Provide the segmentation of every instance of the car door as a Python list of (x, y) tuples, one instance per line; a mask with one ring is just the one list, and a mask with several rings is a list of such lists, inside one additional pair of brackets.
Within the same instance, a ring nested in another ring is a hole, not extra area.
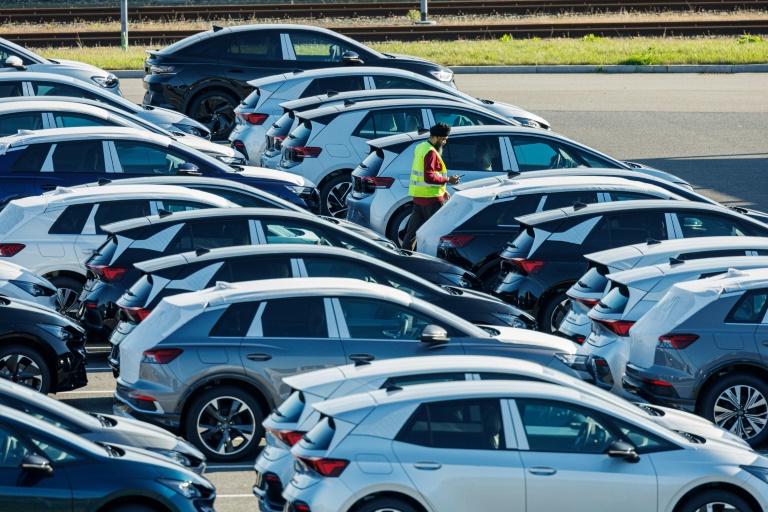
[[(674, 238), (670, 221), (670, 216), (661, 212), (643, 212), (642, 213), (612, 214), (602, 216), (583, 241), (581, 245), (581, 255), (608, 249), (646, 242), (649, 238), (660, 241)], [(586, 272), (586, 263), (582, 272)]]
[(10, 148), (0, 158), (0, 199), (11, 199), (39, 194), (36, 183), (51, 152), (52, 144), (48, 143), (32, 144), (25, 146)]
[(280, 395), (287, 397), (290, 389), (281, 382), (281, 378), (294, 374), (344, 364), (345, 360), (344, 353), (329, 298), (316, 295), (285, 298), (268, 299), (255, 304), (253, 319), (240, 345), (241, 361), (247, 374), (270, 381)]
[[(177, 175), (180, 165), (187, 162), (187, 158), (158, 145), (132, 140), (115, 140), (109, 142), (111, 157), (114, 161), (114, 168), (116, 173), (124, 173), (124, 177), (170, 175)], [(200, 171), (205, 172), (201, 167)]]
[[(768, 287), (745, 291), (725, 318), (726, 330), (717, 322), (711, 329), (716, 346), (722, 350), (731, 352), (735, 350), (750, 352), (756, 348), (762, 361), (768, 365), (768, 320), (766, 312), (768, 311)], [(754, 340), (755, 345), (750, 341)]]
[[(348, 362), (377, 360), (401, 357), (464, 354), (463, 346), (453, 334), (453, 329), (439, 321), (411, 308), (389, 301), (351, 296), (347, 297), (332, 298), (337, 323)], [(425, 342), (419, 339), (424, 328), (433, 324), (445, 328), (450, 334), (447, 342)]]
[[(502, 137), (487, 135), (474, 135), (472, 136), (449, 137), (447, 144), (443, 148), (442, 157), (447, 169), (448, 175), (457, 174), (462, 175), (462, 182), (467, 182), (488, 177), (506, 175), (511, 169), (510, 163), (506, 149), (502, 145)], [(448, 191), (452, 193), (452, 186), (447, 185)]]
[(747, 227), (736, 221), (719, 215), (702, 212), (698, 212), (692, 211), (673, 214), (673, 220), (674, 226), (682, 238), (710, 237), (711, 236), (749, 236), (754, 234)]
[(286, 39), (288, 43), (287, 47), (289, 59), (293, 60), (292, 66), (302, 69), (314, 69), (340, 67), (344, 66), (342, 55), (352, 49), (347, 43), (331, 36), (314, 32), (295, 30), (290, 30), (285, 32)]
[(97, 140), (77, 140), (63, 141), (52, 144), (52, 148), (42, 165), (41, 172), (36, 176), (35, 185), (38, 194), (53, 190), (57, 187), (63, 187), (77, 185), (98, 180), (99, 177), (104, 176), (112, 170), (110, 160), (106, 157), (107, 141)]
[(418, 108), (388, 108), (386, 109), (377, 109), (369, 111), (353, 130), (350, 137), (350, 142), (360, 159), (364, 159), (370, 152), (370, 147), (367, 143), (371, 140), (382, 137), (415, 131), (420, 127), (429, 125), (426, 116), (426, 110)]
[(156, 214), (157, 210), (153, 206), (150, 200), (135, 200), (107, 201), (95, 204), (81, 232), (76, 238), (74, 243), (75, 255), (81, 267), (85, 268), (85, 262), (103, 243), (107, 237), (106, 233), (101, 227), (108, 224), (124, 220)]
[[(551, 400), (519, 399), (509, 401), (516, 429), (522, 462), (526, 475), (526, 497), (527, 511), (566, 510), (570, 512), (591, 512), (602, 509), (608, 510), (621, 508), (621, 504), (631, 503), (632, 512), (657, 512), (657, 476), (649, 456), (641, 455), (637, 462), (631, 463), (621, 458), (611, 458), (605, 453), (612, 442), (629, 437), (599, 414), (575, 404)], [(646, 443), (663, 443), (653, 436), (645, 435)], [(635, 427), (632, 431), (638, 440), (643, 433)]]
[(495, 510), (513, 512), (526, 511), (525, 488), (525, 476), (508, 409), (496, 398), (435, 401), (421, 404), (404, 425), (392, 444), (393, 452), (418, 491), (429, 498), (435, 510), (446, 511)]
[(44, 125), (44, 117), (45, 113), (37, 111), (33, 112), (13, 112), (0, 115), (0, 137), (3, 137), (15, 134), (20, 130), (40, 130), (48, 127)]
[(284, 73), (286, 69), (286, 54), (281, 41), (280, 33), (275, 30), (250, 30), (233, 32), (220, 44), (216, 45), (216, 49), (220, 71), (227, 79), (240, 82), (244, 85), (249, 80)]

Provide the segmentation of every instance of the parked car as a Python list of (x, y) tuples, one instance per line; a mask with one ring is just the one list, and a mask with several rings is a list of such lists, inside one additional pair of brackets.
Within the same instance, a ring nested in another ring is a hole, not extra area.
[(291, 449), (297, 460), (296, 473), (284, 492), (287, 510), (309, 510), (313, 512), (369, 512), (387, 510), (402, 512), (456, 510), (572, 510), (582, 512), (603, 508), (614, 510), (631, 503), (633, 512), (668, 510), (692, 512), (714, 508), (755, 512), (768, 501), (768, 485), (763, 476), (768, 459), (737, 442), (671, 430), (611, 403), (573, 389), (542, 382), (482, 382), (429, 383), (392, 392), (385, 389), (321, 402), (313, 406), (325, 417)]
[[(428, 99), (439, 99), (462, 102), (462, 98), (449, 93), (419, 89), (381, 89), (365, 90), (338, 92), (333, 91), (329, 93), (284, 102), (279, 104), (283, 111), (283, 115), (277, 119), (267, 131), (264, 139), (256, 139), (247, 123), (240, 128), (236, 139), (232, 140), (232, 147), (248, 155), (261, 166), (269, 168), (276, 168), (280, 160), (282, 143), (288, 135), (298, 124), (298, 113), (315, 109), (325, 106), (339, 105), (352, 102), (356, 103), (361, 102), (400, 98), (405, 99), (423, 98)], [(265, 148), (259, 153), (254, 151), (261, 146)], [(259, 120), (255, 116), (254, 121)]]
[(48, 73), (6, 71), (0, 73), (0, 98), (31, 96), (37, 97), (48, 96), (83, 98), (108, 104), (137, 116), (170, 131), (178, 131), (210, 139), (210, 132), (206, 127), (194, 120), (182, 114), (165, 109), (138, 105), (118, 95), (110, 93), (103, 88), (70, 77)]
[(122, 97), (119, 87), (119, 80), (116, 75), (91, 65), (81, 62), (59, 59), (54, 60), (43, 57), (6, 39), (0, 38), (0, 60), (6, 69), (10, 68), (19, 71), (26, 71), (40, 73), (49, 73), (71, 77), (102, 88), (106, 91)]
[(249, 167), (232, 167), (219, 160), (169, 138), (142, 130), (118, 127), (82, 127), (28, 132), (0, 138), (0, 198), (15, 194), (36, 194), (62, 186), (68, 186), (91, 182), (107, 176), (111, 179), (126, 177), (169, 175), (199, 175), (240, 181), (269, 192), (310, 210), (318, 210), (317, 192), (313, 184), (301, 177), (273, 170)]
[(234, 125), (234, 107), (253, 90), (250, 80), (300, 69), (336, 68), (363, 64), (408, 70), (421, 75), (427, 79), (453, 87), (453, 73), (449, 68), (412, 56), (384, 54), (331, 30), (313, 26), (289, 24), (260, 24), (224, 28), (220, 27), (188, 37), (161, 50), (149, 50), (144, 65), (144, 104), (164, 107), (183, 112), (209, 126), (215, 138), (226, 138)]
[[(415, 99), (390, 99), (369, 101), (351, 104), (347, 102), (339, 105), (325, 107), (299, 113), (299, 123), (282, 143), (281, 157), (276, 169), (304, 176), (318, 184), (321, 199), (322, 213), (336, 217), (345, 218), (347, 212), (346, 197), (351, 188), (351, 172), (369, 153), (368, 141), (386, 136), (415, 131), (442, 122), (454, 126), (520, 125), (484, 108), (452, 100), (419, 98)], [(500, 154), (494, 153), (490, 142), (479, 157), (485, 165), (484, 169), (491, 169), (494, 164), (493, 159), (498, 158), (501, 164)]]
[(713, 237), (691, 238), (661, 241), (653, 240), (634, 245), (617, 248), (584, 255), (590, 269), (566, 291), (569, 301), (566, 314), (558, 327), (558, 334), (569, 338), (581, 345), (592, 330), (592, 323), (587, 314), (600, 300), (607, 291), (610, 283), (608, 278), (609, 274), (637, 268), (674, 262), (711, 258), (754, 256), (768, 256), (768, 238), (747, 236), (743, 237)]
[(55, 309), (57, 306), (57, 300), (56, 287), (49, 281), (33, 273), (21, 266), (10, 262), (0, 261), (0, 296), (7, 296), (12, 298), (34, 302), (40, 305)]
[(147, 423), (106, 414), (88, 413), (21, 385), (0, 378), (0, 405), (19, 411), (94, 442), (125, 445), (149, 450), (167, 457), (199, 474), (205, 472), (206, 460), (203, 454), (188, 442), (175, 436), (163, 429)]
[(57, 128), (112, 126), (119, 126), (146, 130), (164, 136), (205, 153), (230, 165), (246, 165), (245, 157), (237, 151), (223, 145), (213, 143), (204, 138), (177, 131), (171, 132), (124, 110), (105, 103), (81, 98), (76, 101), (72, 98), (53, 96), (29, 97), (0, 98), (0, 137), (12, 135), (21, 130), (39, 130)]
[(766, 424), (768, 417), (768, 385), (765, 378), (765, 356), (766, 310), (768, 306), (768, 269), (740, 271), (734, 269), (724, 274), (696, 281), (675, 284), (661, 300), (634, 324), (630, 332), (630, 355), (623, 381), (624, 389), (653, 402), (671, 404), (678, 408), (695, 412), (748, 441), (751, 446), (760, 446), (768, 435)]
[(753, 269), (768, 268), (768, 256), (743, 256), (699, 259), (690, 261), (681, 260), (609, 274), (610, 287), (599, 301), (588, 313), (592, 328), (583, 345), (584, 352), (590, 356), (594, 362), (592, 366), (597, 384), (617, 394), (622, 394), (622, 380), (626, 364), (629, 358), (629, 334), (633, 325), (665, 295), (671, 286), (677, 283), (703, 279), (727, 272), (730, 268), (748, 271)]
[(147, 450), (109, 443), (95, 443), (46, 421), (5, 406), (0, 406), (0, 440), (5, 448), (3, 453), (4, 465), (3, 506), (8, 510), (75, 510), (146, 511), (193, 512), (214, 511), (215, 487), (208, 479), (173, 462), (164, 456)]
[[(291, 393), (280, 378), (301, 372), (350, 362), (420, 355), (473, 354), (503, 355), (535, 361), (575, 376), (592, 378), (563, 364), (562, 359), (576, 358), (576, 348), (569, 341), (528, 330), (497, 326), (480, 328), (434, 305), (391, 287), (344, 278), (295, 278), (230, 284), (226, 282), (202, 291), (167, 297), (120, 345), (115, 411), (178, 430), (212, 460), (232, 460), (253, 457), (263, 433), (261, 423), (266, 414)], [(226, 420), (218, 425), (212, 410)]]
[(555, 332), (568, 309), (569, 301), (566, 292), (587, 270), (586, 254), (611, 248), (640, 243), (649, 239), (656, 241), (679, 238), (693, 238), (715, 236), (768, 236), (768, 226), (749, 217), (723, 207), (687, 201), (640, 200), (636, 201), (584, 205), (547, 211), (519, 217), (520, 233), (502, 252), (500, 271), (493, 288), (493, 293), (508, 302), (535, 315), (543, 332)]
[(549, 129), (549, 123), (542, 118), (513, 105), (475, 98), (454, 88), (413, 72), (377, 67), (361, 67), (339, 69), (322, 69), (310, 71), (296, 70), (292, 72), (266, 77), (248, 82), (255, 89), (235, 110), (237, 124), (229, 137), (230, 141), (240, 140), (241, 133), (247, 130), (249, 138), (257, 144), (256, 152), (261, 152), (265, 146), (265, 135), (267, 130), (281, 115), (280, 105), (287, 100), (302, 99), (332, 92), (344, 92), (365, 90), (410, 89), (416, 91), (436, 91), (451, 95), (464, 102), (488, 109), (508, 119), (528, 126)]
[(86, 334), (83, 328), (68, 318), (47, 307), (35, 303), (4, 296), (0, 296), (0, 377), (22, 384), (44, 394), (76, 389), (87, 385), (86, 364)]
[(490, 287), (497, 274), (500, 261), (499, 255), (506, 242), (517, 236), (520, 227), (515, 218), (524, 215), (569, 206), (579, 203), (586, 204), (643, 199), (671, 199), (682, 200), (683, 198), (660, 187), (615, 177), (562, 176), (534, 179), (527, 179), (502, 185), (477, 188), (455, 192), (449, 201), (417, 231), (417, 250), (422, 253), (434, 255), (470, 270), (477, 275)]
[(312, 406), (323, 401), (383, 389), (395, 392), (407, 386), (437, 382), (455, 382), (479, 380), (524, 381), (547, 382), (576, 390), (621, 409), (630, 416), (635, 415), (674, 430), (682, 430), (698, 435), (744, 441), (695, 415), (671, 409), (630, 402), (605, 392), (593, 386), (585, 386), (583, 381), (532, 362), (503, 357), (462, 355), (406, 358), (373, 362), (368, 365), (347, 365), (309, 372), (285, 378), (283, 382), (293, 390), (290, 396), (264, 420), (266, 445), (255, 462), (256, 484), (253, 489), (262, 510), (281, 512), (285, 503), (281, 493), (294, 474), (294, 458), (289, 450), (321, 420), (320, 413)]
[(134, 185), (105, 188), (57, 189), (51, 194), (28, 197), (11, 201), (0, 213), (0, 256), (6, 261), (18, 264), (47, 279), (59, 290), (59, 306), (64, 310), (73, 305), (85, 281), (87, 258), (103, 243), (107, 236), (101, 226), (112, 222), (155, 214), (162, 210), (171, 212), (207, 208), (238, 208), (235, 204), (212, 194), (173, 186), (146, 186)]
[[(475, 127), (453, 128), (448, 144), (443, 148), (442, 158), (451, 173), (463, 174), (462, 183), (494, 176), (507, 176), (509, 172), (522, 173), (546, 169), (564, 169), (564, 174), (579, 166), (633, 170), (650, 173), (676, 183), (687, 184), (683, 180), (662, 171), (634, 167), (628, 163), (621, 162), (555, 133), (512, 126)], [(352, 173), (353, 188), (347, 197), (347, 219), (385, 234), (395, 242), (401, 241), (413, 203), (408, 193), (408, 179), (399, 179), (404, 170), (411, 170), (415, 146), (427, 140), (428, 134), (408, 133), (370, 141), (371, 152)], [(486, 170), (484, 156), (490, 142), (492, 152), (500, 156), (494, 160), (490, 170)], [(453, 186), (447, 185), (448, 192), (453, 193)], [(584, 169), (574, 169), (578, 173)]]

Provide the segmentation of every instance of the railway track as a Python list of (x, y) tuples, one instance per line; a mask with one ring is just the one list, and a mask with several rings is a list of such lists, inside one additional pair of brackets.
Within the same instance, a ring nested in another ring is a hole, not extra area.
[[(432, 40), (444, 40), (498, 38), (507, 34), (515, 38), (580, 37), (590, 34), (606, 37), (724, 35), (757, 34), (768, 34), (768, 20), (743, 20), (739, 21), (684, 21), (662, 22), (616, 22), (501, 24), (476, 25), (386, 26), (342, 27), (335, 29), (340, 33), (364, 42), (371, 42), (391, 40), (409, 41), (425, 39)], [(81, 31), (83, 32), (15, 33), (1, 34), (8, 40), (30, 47), (49, 46), (120, 46), (120, 31), (101, 32), (97, 31)], [(154, 31), (133, 31), (129, 32), (131, 45), (153, 46), (160, 47), (197, 33), (199, 30), (158, 30)]]
[[(627, 0), (456, 0), (429, 2), (429, 13), (435, 15), (500, 14), (548, 14), (571, 13), (638, 12), (668, 12), (683, 11), (690, 12), (713, 11), (768, 10), (768, 0)], [(371, 17), (404, 16), (409, 10), (419, 10), (419, 1), (407, 2), (396, 1), (392, 2), (354, 2), (311, 4), (257, 4), (189, 6), (150, 6), (128, 8), (129, 21), (192, 20), (203, 19), (207, 20), (269, 18), (288, 19), (292, 18)], [(19, 23), (57, 22), (66, 23), (77, 21), (102, 22), (121, 19), (119, 7), (83, 7), (79, 8), (36, 8), (4, 9), (0, 14), (0, 24)]]

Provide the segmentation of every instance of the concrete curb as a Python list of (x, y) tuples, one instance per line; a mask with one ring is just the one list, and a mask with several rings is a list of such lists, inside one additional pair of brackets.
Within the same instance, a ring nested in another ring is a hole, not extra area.
[[(584, 65), (547, 65), (493, 66), (459, 66), (451, 67), (455, 74), (529, 74), (604, 73), (609, 74), (646, 73), (747, 73), (768, 72), (768, 64), (751, 64), (747, 65), (610, 65), (606, 66)], [(143, 78), (144, 74), (143, 70), (117, 70), (112, 72), (121, 79)]]

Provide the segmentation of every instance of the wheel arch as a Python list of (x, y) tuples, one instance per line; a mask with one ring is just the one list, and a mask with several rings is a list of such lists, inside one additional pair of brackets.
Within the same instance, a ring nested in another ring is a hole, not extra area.
[(700, 492), (711, 490), (718, 491), (728, 491), (741, 498), (749, 503), (754, 512), (758, 512), (763, 510), (756, 498), (748, 491), (739, 485), (733, 483), (721, 482), (708, 482), (697, 486), (685, 492), (685, 494), (678, 499), (671, 511), (672, 512), (680, 512), (685, 502)]
[(535, 307), (534, 315), (540, 325), (542, 320), (541, 316), (549, 303), (552, 300), (558, 295), (566, 292), (571, 286), (577, 282), (577, 280), (572, 280), (568, 281), (563, 281), (555, 284), (543, 292)]
[(163, 502), (163, 498), (153, 497), (136, 493), (135, 492), (131, 493), (121, 493), (120, 496), (113, 497), (97, 509), (97, 512), (109, 512), (117, 507), (125, 505), (144, 505), (152, 508), (158, 512), (170, 512), (172, 510), (168, 504)]
[(35, 350), (39, 352), (45, 360), (49, 368), (51, 383), (51, 387), (52, 393), (57, 387), (57, 364), (58, 356), (53, 348), (47, 343), (33, 335), (27, 333), (17, 332), (11, 332), (0, 335), (0, 346), (4, 346), (12, 344), (18, 344)]
[(364, 505), (368, 502), (375, 499), (387, 499), (385, 498), (397, 499), (406, 502), (420, 512), (431, 512), (431, 510), (414, 496), (405, 492), (390, 490), (382, 490), (380, 491), (372, 492), (357, 500), (348, 510), (348, 512), (357, 512)]
[(192, 103), (203, 94), (210, 92), (220, 92), (228, 94), (234, 97), (236, 101), (242, 101), (245, 97), (239, 89), (226, 82), (214, 81), (216, 82), (205, 82), (198, 85), (186, 94), (182, 108), (183, 113), (190, 117), (188, 111)]
[(745, 361), (730, 361), (708, 371), (706, 375), (700, 379), (694, 391), (692, 398), (697, 401), (697, 412), (700, 408), (699, 401), (699, 397), (704, 395), (711, 387), (715, 385), (723, 379), (733, 374), (748, 374), (761, 379), (768, 383), (768, 368), (755, 361)]
[(54, 279), (57, 277), (67, 277), (75, 280), (82, 283), (84, 285), (88, 279), (84, 271), (76, 271), (69, 269), (58, 269), (56, 270), (50, 270), (43, 273), (38, 273), (44, 278), (50, 280)]

